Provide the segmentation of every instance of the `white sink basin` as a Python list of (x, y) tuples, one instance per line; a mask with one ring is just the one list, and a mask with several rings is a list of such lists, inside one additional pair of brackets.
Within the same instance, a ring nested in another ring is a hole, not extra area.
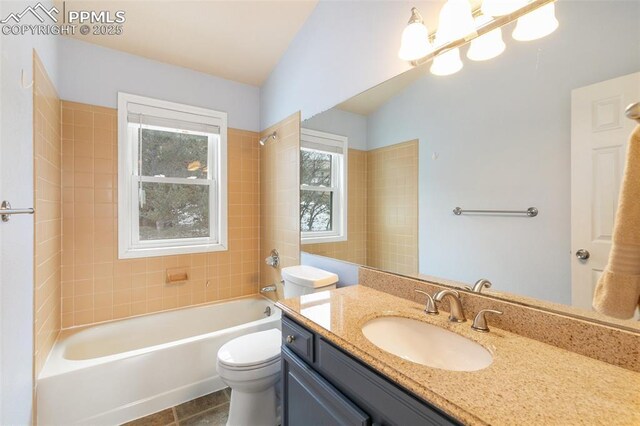
[(380, 317), (367, 322), (362, 328), (362, 332), (369, 341), (381, 349), (392, 354), (413, 362), (427, 366), (452, 371), (476, 371), (485, 368), (491, 364), (493, 359), (489, 351), (482, 346), (471, 340), (445, 329), (420, 321), (399, 317)]

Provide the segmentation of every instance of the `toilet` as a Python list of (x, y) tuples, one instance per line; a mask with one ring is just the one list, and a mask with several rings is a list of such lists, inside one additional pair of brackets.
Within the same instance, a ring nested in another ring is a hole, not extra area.
[[(221, 378), (231, 389), (231, 401), (227, 426), (274, 426), (278, 424), (278, 401), (276, 390), (281, 371), (280, 350), (282, 341), (281, 330), (273, 329), (252, 333), (235, 338), (223, 345), (218, 352), (217, 361), (217, 371)], [(336, 288), (338, 275), (310, 266), (299, 265), (281, 269), (284, 286), (284, 297), (288, 298)]]
[(284, 299), (317, 292), (335, 289), (339, 279), (338, 275), (312, 266), (302, 265), (288, 267), (282, 268), (281, 273), (283, 279), (284, 291)]

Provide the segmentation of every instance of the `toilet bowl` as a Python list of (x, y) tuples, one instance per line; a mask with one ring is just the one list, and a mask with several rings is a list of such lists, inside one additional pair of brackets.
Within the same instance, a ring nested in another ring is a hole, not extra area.
[(274, 426), (278, 424), (278, 405), (276, 391), (276, 385), (280, 378), (281, 363), (280, 359), (281, 331), (276, 328), (264, 331), (248, 334), (234, 339), (223, 345), (218, 352), (217, 363), (218, 372), (221, 378), (232, 390), (227, 426)]
[[(232, 390), (227, 426), (274, 426), (279, 424), (277, 385), (280, 378), (281, 331), (276, 328), (249, 334), (231, 340), (221, 347), (218, 353), (217, 366), (220, 377)], [(281, 271), (284, 284), (284, 298), (306, 295), (312, 293), (334, 289), (339, 278), (336, 274), (306, 265), (284, 267)]]

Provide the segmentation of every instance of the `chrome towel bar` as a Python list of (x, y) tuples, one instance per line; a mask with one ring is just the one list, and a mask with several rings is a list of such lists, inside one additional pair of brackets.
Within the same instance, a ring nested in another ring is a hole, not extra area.
[(511, 210), (474, 210), (464, 209), (457, 207), (452, 211), (456, 215), (460, 215), (464, 213), (471, 213), (494, 214), (524, 214), (529, 217), (534, 217), (538, 215), (538, 209), (534, 207), (530, 207), (526, 210), (521, 211)]
[(12, 209), (11, 205), (8, 201), (4, 200), (0, 205), (1, 220), (4, 222), (8, 222), (10, 220), (10, 216), (14, 214), (34, 214), (35, 210), (32, 208)]

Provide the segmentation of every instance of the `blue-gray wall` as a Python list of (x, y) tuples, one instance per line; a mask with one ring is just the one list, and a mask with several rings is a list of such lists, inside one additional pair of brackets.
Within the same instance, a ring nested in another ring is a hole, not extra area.
[(417, 6), (424, 12), (439, 10), (439, 2), (377, 1), (341, 1), (321, 0), (293, 41), (261, 89), (261, 125), (264, 129), (296, 111), (301, 111), (303, 119), (311, 117), (351, 97), (408, 69), (409, 65), (396, 57), (401, 33), (410, 15), (411, 6)]
[(227, 112), (229, 127), (259, 132), (259, 99), (260, 93), (258, 87), (232, 81), (177, 66), (148, 59), (138, 56), (69, 38), (60, 37), (59, 44), (61, 61), (60, 62), (58, 89), (61, 99), (113, 108), (117, 108), (117, 92), (121, 91), (139, 95)]
[(302, 128), (327, 132), (347, 137), (349, 149), (367, 150), (367, 117), (359, 114), (333, 108), (306, 120), (302, 121)]

